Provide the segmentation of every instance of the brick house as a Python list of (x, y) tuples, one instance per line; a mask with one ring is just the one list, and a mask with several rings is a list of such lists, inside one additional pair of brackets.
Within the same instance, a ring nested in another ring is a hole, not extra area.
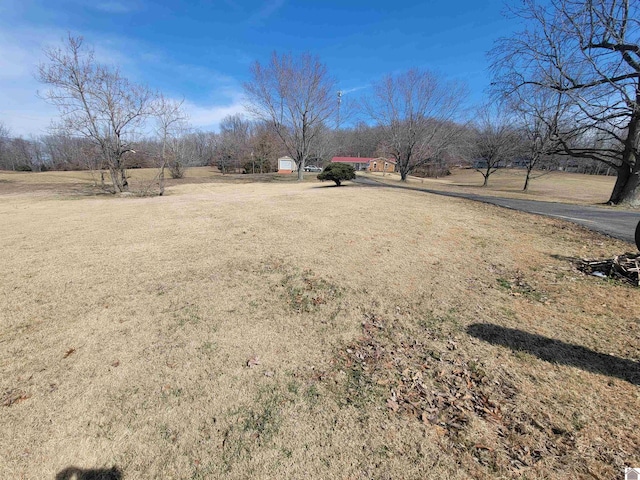
[(397, 163), (393, 160), (380, 157), (378, 158), (370, 159), (368, 171), (375, 172), (395, 172), (396, 164)]
[(395, 172), (396, 162), (392, 160), (381, 157), (374, 158), (366, 157), (333, 157), (331, 161), (333, 163), (344, 163), (352, 165), (356, 171), (388, 172)]

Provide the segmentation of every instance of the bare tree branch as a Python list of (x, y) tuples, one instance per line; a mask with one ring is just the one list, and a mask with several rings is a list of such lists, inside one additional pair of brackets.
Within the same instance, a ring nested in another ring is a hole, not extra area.
[(330, 77), (325, 66), (318, 58), (306, 53), (296, 57), (287, 54), (279, 55), (274, 52), (269, 63), (264, 65), (256, 61), (251, 70), (251, 80), (243, 85), (248, 100), (247, 108), (255, 117), (268, 123), (284, 145), (286, 150), (296, 163), (298, 171), (298, 179), (302, 181), (305, 162), (317, 147), (323, 127), (329, 119), (336, 115), (338, 106), (336, 98), (337, 86), (335, 80)]
[(132, 151), (131, 144), (146, 118), (150, 117), (155, 94), (146, 87), (132, 83), (122, 76), (118, 70), (96, 63), (92, 49), (84, 48), (82, 37), (73, 37), (69, 35), (62, 47), (46, 49), (44, 53), (47, 61), (39, 66), (37, 76), (38, 80), (50, 88), (40, 94), (44, 99), (58, 108), (62, 119), (58, 129), (69, 134), (85, 136), (99, 147), (104, 163), (109, 170), (115, 192), (128, 190), (126, 171), (126, 154)]
[(465, 86), (442, 80), (433, 73), (414, 69), (397, 76), (389, 75), (373, 86), (373, 95), (363, 103), (363, 107), (367, 114), (374, 120), (381, 131), (383, 140), (382, 149), (388, 155), (394, 158), (403, 181), (415, 169), (440, 157), (446, 152), (457, 132), (452, 126), (466, 93)]
[(559, 92), (563, 97), (564, 109), (571, 114), (571, 128), (559, 129), (556, 136), (557, 143), (566, 155), (600, 161), (616, 168), (618, 176), (609, 201), (640, 205), (640, 24), (640, 3), (635, 0), (552, 0), (544, 5), (536, 0), (524, 0), (522, 9), (515, 11), (516, 15), (525, 20), (528, 28), (513, 37), (501, 40), (493, 51), (494, 88), (504, 97), (524, 98), (518, 91), (527, 91), (534, 85), (539, 93), (545, 90)]

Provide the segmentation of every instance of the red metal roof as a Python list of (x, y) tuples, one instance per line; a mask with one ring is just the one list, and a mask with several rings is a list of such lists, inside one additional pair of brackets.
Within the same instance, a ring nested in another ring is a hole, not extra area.
[(369, 163), (370, 160), (373, 160), (373, 158), (363, 157), (333, 157), (331, 161), (331, 162), (346, 163)]
[(368, 163), (371, 161), (383, 160), (389, 163), (396, 164), (395, 160), (389, 159), (385, 159), (382, 157), (377, 157), (373, 158), (367, 157), (333, 157), (331, 162), (344, 163)]

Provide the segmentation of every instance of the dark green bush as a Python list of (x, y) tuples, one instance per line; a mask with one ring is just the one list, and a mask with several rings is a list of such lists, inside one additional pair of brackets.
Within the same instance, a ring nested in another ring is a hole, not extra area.
[(356, 178), (354, 167), (351, 165), (343, 163), (329, 163), (317, 177), (320, 181), (330, 180), (335, 182), (337, 186), (340, 186), (342, 181), (348, 180), (352, 180)]

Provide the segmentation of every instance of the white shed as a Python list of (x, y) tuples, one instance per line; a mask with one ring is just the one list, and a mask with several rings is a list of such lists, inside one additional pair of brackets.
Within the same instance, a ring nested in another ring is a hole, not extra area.
[(278, 159), (278, 173), (283, 174), (289, 174), (297, 171), (296, 163), (290, 156), (285, 156)]

